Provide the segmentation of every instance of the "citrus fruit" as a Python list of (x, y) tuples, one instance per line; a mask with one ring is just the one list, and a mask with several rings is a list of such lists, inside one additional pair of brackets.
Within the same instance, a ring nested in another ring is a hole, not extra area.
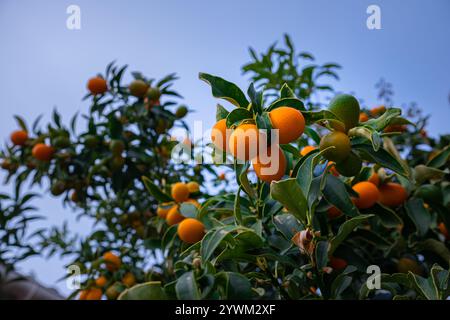
[(301, 149), (300, 154), (303, 156), (307, 155), (310, 152), (316, 149), (316, 147), (314, 146), (308, 145)]
[(109, 271), (115, 271), (119, 269), (121, 265), (121, 260), (118, 256), (111, 252), (107, 252), (103, 255), (103, 259), (105, 263), (106, 267)]
[(405, 188), (401, 184), (395, 183), (390, 182), (383, 184), (379, 187), (380, 195), (379, 200), (381, 204), (391, 207), (396, 207), (402, 204), (406, 201), (407, 197), (407, 193)]
[(269, 116), (273, 129), (278, 129), (279, 144), (287, 144), (292, 142), (296, 140), (303, 134), (305, 127), (305, 120), (301, 112), (295, 108), (283, 106), (275, 109), (269, 112)]
[[(352, 128), (358, 125), (359, 121), (360, 109), (359, 103), (357, 99), (351, 95), (345, 94), (339, 94), (333, 98), (330, 102), (328, 109), (341, 121), (342, 121), (345, 127), (343, 132), (347, 132)], [(338, 128), (332, 125), (336, 130), (340, 130), (343, 128)]]
[(342, 214), (342, 213), (339, 209), (334, 206), (331, 206), (327, 211), (327, 215), (329, 219), (334, 219), (341, 216)]
[(256, 125), (248, 123), (250, 124), (241, 124), (234, 130), (230, 136), (229, 141), (229, 149), (233, 156), (238, 159), (245, 161), (252, 159), (257, 156), (259, 148), (260, 133)]
[(13, 144), (16, 145), (23, 146), (26, 142), (28, 138), (28, 133), (24, 130), (17, 130), (11, 133), (10, 138)]
[(174, 205), (169, 211), (166, 217), (166, 221), (169, 226), (171, 226), (179, 223), (185, 219), (185, 217), (180, 214), (178, 205)]
[(151, 87), (147, 89), (146, 96), (152, 101), (158, 101), (161, 96), (161, 92), (159, 88), (155, 87)]
[(103, 294), (101, 289), (93, 287), (89, 289), (86, 296), (86, 300), (101, 300), (102, 294)]
[(194, 181), (190, 181), (192, 182), (187, 183), (187, 187), (189, 191), (189, 193), (196, 193), (200, 191), (200, 187), (198, 183)]
[(359, 116), (359, 121), (360, 123), (365, 122), (369, 120), (369, 118), (367, 114), (363, 112), (361, 112)]
[(101, 288), (105, 286), (107, 282), (107, 278), (104, 276), (100, 276), (99, 278), (95, 279), (95, 284), (96, 286)]
[(136, 283), (136, 279), (133, 273), (129, 272), (127, 272), (121, 280), (123, 284), (129, 287), (131, 287), (135, 285)]
[(371, 182), (364, 181), (355, 184), (352, 188), (359, 196), (359, 198), (352, 198), (356, 206), (361, 209), (366, 209), (372, 207), (378, 200), (380, 196), (380, 193), (377, 187)]
[(139, 98), (143, 98), (147, 93), (148, 88), (149, 90), (149, 86), (145, 81), (138, 79), (135, 80), (130, 83), (129, 87), (129, 91), (131, 95), (136, 97)]
[(157, 214), (160, 218), (164, 219), (166, 218), (168, 213), (172, 207), (174, 205), (171, 203), (162, 203), (162, 204), (158, 206), (157, 210)]
[(216, 148), (217, 148), (222, 151), (228, 151), (228, 139), (227, 134), (226, 119), (221, 119), (223, 120), (220, 120), (213, 126), (211, 134), (211, 139)]
[(348, 157), (351, 151), (351, 147), (350, 140), (346, 134), (339, 131), (334, 131), (322, 137), (320, 144), (320, 150), (322, 151), (330, 147), (334, 147), (324, 151), (323, 156), (327, 159), (333, 161), (338, 162), (342, 161)]
[(94, 77), (90, 79), (89, 78), (87, 85), (88, 90), (89, 90), (92, 95), (102, 94), (106, 92), (108, 89), (106, 80), (101, 77)]
[(175, 116), (179, 119), (183, 118), (184, 117), (185, 117), (188, 112), (188, 110), (186, 106), (182, 105), (183, 106), (178, 107), (176, 111), (175, 112)]
[(195, 243), (201, 240), (204, 236), (205, 230), (203, 223), (196, 219), (191, 218), (187, 218), (180, 222), (178, 226), (177, 232), (180, 239), (184, 242), (191, 244)]
[(411, 272), (415, 274), (420, 275), (422, 274), (422, 269), (418, 263), (414, 260), (410, 258), (406, 257), (402, 257), (404, 258), (399, 259), (397, 266), (398, 272), (402, 273), (406, 273)]
[(378, 187), (380, 183), (380, 179), (378, 173), (374, 171), (367, 181), (372, 183), (376, 185)]
[(34, 158), (41, 161), (48, 162), (52, 159), (54, 151), (54, 148), (43, 143), (38, 143), (33, 147), (32, 152), (32, 154)]
[(174, 183), (171, 188), (171, 194), (173, 199), (177, 202), (182, 202), (186, 201), (189, 197), (189, 190), (187, 184), (180, 182), (176, 182), (178, 183)]
[[(252, 164), (256, 174), (258, 178), (270, 184), (273, 181), (277, 181), (281, 179), (284, 175), (286, 170), (287, 163), (286, 158), (283, 152), (280, 147), (275, 147), (273, 151), (271, 147), (268, 150), (267, 155), (263, 155), (260, 153), (257, 157), (252, 160)], [(276, 156), (272, 156), (272, 151), (275, 155)]]

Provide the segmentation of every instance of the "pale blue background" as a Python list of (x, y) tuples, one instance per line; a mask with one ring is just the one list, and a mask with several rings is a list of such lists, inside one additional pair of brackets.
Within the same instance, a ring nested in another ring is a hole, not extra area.
[[(211, 97), (209, 88), (197, 78), (198, 71), (203, 71), (222, 76), (246, 88), (249, 82), (241, 73), (240, 66), (249, 60), (247, 47), (252, 46), (259, 52), (288, 31), (298, 48), (312, 52), (319, 62), (338, 62), (345, 68), (340, 72), (341, 81), (335, 85), (340, 91), (352, 91), (371, 105), (376, 102), (374, 85), (382, 76), (394, 84), (396, 103), (415, 101), (432, 115), (429, 131), (432, 135), (448, 132), (450, 79), (450, 0), (419, 1), (391, 0), (290, 1), (232, 0), (213, 1), (209, 0), (119, 1), (32, 1), (0, 0), (0, 135), (3, 143), (16, 126), (12, 118), (13, 114), (20, 114), (30, 120), (43, 112), (47, 118), (55, 105), (67, 120), (75, 111), (85, 111), (87, 106), (80, 98), (86, 93), (85, 86), (86, 80), (97, 72), (102, 72), (108, 62), (117, 59), (119, 64), (129, 64), (131, 70), (142, 70), (147, 76), (160, 77), (175, 70), (181, 78), (176, 85), (188, 104), (197, 111), (189, 116), (189, 123), (199, 118), (205, 121), (205, 127), (213, 123), (216, 100)], [(59, 224), (68, 219), (73, 232), (79, 232), (90, 225), (88, 221), (74, 222), (74, 215), (62, 209), (59, 201), (49, 197), (36, 202), (47, 219), (45, 225)], [(34, 257), (20, 266), (24, 272), (35, 271), (39, 280), (46, 284), (52, 284), (64, 274), (63, 263), (58, 257), (47, 261)], [(371, 4), (378, 4), (382, 11), (382, 30), (371, 31), (366, 28), (366, 7)], [(66, 7), (75, 3), (81, 7), (82, 29), (77, 32), (66, 29)], [(58, 285), (63, 292), (68, 292), (63, 283)], [(2, 185), (0, 191), (8, 190)]]

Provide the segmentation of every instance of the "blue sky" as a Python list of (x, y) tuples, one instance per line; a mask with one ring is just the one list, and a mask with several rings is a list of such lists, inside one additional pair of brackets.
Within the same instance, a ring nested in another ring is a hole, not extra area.
[[(241, 74), (240, 66), (249, 61), (248, 46), (261, 51), (276, 40), (281, 40), (283, 33), (289, 33), (298, 49), (313, 53), (319, 63), (336, 62), (342, 65), (341, 81), (333, 84), (340, 91), (353, 92), (370, 106), (376, 103), (375, 83), (382, 77), (393, 83), (396, 103), (417, 102), (431, 117), (429, 131), (431, 135), (448, 132), (450, 81), (450, 2), (446, 0), (420, 1), (389, 0), (291, 1), (232, 0), (222, 1), (201, 0), (191, 1), (178, 0), (138, 1), (27, 1), (1, 0), (0, 6), (0, 106), (2, 113), (0, 120), (0, 135), (2, 144), (16, 127), (12, 117), (18, 113), (30, 120), (43, 113), (48, 118), (55, 105), (66, 120), (76, 111), (83, 112), (88, 106), (80, 99), (86, 92), (85, 85), (88, 78), (103, 70), (109, 61), (116, 60), (120, 64), (129, 64), (131, 71), (138, 70), (149, 76), (158, 78), (175, 71), (181, 77), (175, 87), (184, 97), (187, 104), (197, 111), (188, 117), (189, 122), (202, 119), (207, 127), (214, 122), (216, 100), (211, 97), (210, 89), (198, 79), (198, 71), (216, 74), (247, 88), (249, 78)], [(72, 230), (80, 232), (90, 224), (86, 221), (76, 222), (73, 214), (64, 210), (57, 199), (47, 196), (36, 202), (47, 219), (44, 225), (60, 224), (68, 219)], [(50, 285), (64, 275), (63, 262), (58, 257), (47, 261), (34, 257), (20, 266), (24, 272), (34, 270), (41, 281)], [(366, 9), (371, 3), (381, 7), (382, 30), (368, 30), (366, 26)], [(66, 25), (66, 9), (71, 3), (81, 7), (81, 30), (67, 30)], [(63, 282), (57, 287), (67, 293)], [(9, 190), (4, 186), (0, 186), (0, 191)]]

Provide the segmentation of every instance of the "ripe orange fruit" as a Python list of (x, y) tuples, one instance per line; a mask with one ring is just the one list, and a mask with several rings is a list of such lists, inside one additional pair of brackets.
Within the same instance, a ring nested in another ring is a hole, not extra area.
[(359, 198), (352, 198), (356, 206), (361, 209), (366, 209), (372, 207), (378, 200), (380, 196), (380, 193), (377, 187), (371, 182), (364, 181), (358, 183), (353, 186), (353, 190), (359, 194)]
[(86, 296), (86, 300), (101, 300), (102, 294), (103, 294), (101, 289), (99, 288), (90, 288)]
[(225, 173), (220, 173), (218, 177), (219, 180), (225, 180), (225, 176), (226, 178)]
[(203, 223), (196, 219), (191, 218), (187, 218), (180, 222), (178, 226), (177, 232), (180, 239), (184, 242), (191, 244), (198, 242), (202, 239), (205, 233), (205, 229)]
[(331, 267), (336, 270), (342, 270), (346, 268), (348, 264), (346, 260), (336, 257), (331, 256), (329, 259), (329, 263), (330, 267)]
[(107, 278), (105, 276), (101, 276), (95, 280), (95, 282), (96, 286), (100, 287), (104, 287), (105, 286), (107, 282)]
[(269, 116), (273, 129), (278, 129), (279, 143), (282, 144), (287, 144), (292, 142), (296, 140), (303, 134), (305, 127), (305, 120), (301, 112), (295, 108), (283, 106), (275, 109), (269, 112)]
[(189, 193), (195, 193), (199, 192), (200, 188), (199, 184), (197, 182), (193, 181), (192, 181), (188, 183), (187, 182), (187, 187), (189, 191)]
[(43, 143), (38, 143), (33, 147), (32, 152), (32, 156), (38, 160), (47, 162), (51, 160), (54, 152), (54, 148)]
[(211, 134), (211, 139), (216, 148), (222, 151), (228, 152), (228, 139), (227, 134), (226, 119), (221, 119), (223, 120), (220, 120), (213, 126)]
[(360, 123), (365, 122), (369, 120), (369, 118), (367, 114), (363, 112), (361, 112), (359, 116), (359, 121)]
[(141, 98), (145, 97), (149, 88), (149, 85), (145, 82), (143, 80), (137, 79), (130, 83), (129, 88), (130, 94), (136, 97)]
[(157, 209), (157, 214), (160, 218), (164, 219), (166, 218), (168, 213), (172, 207), (172, 204), (170, 203), (162, 203)]
[(323, 136), (320, 142), (320, 150), (322, 151), (330, 147), (334, 147), (324, 152), (323, 155), (326, 159), (333, 161), (338, 162), (342, 161), (348, 157), (351, 151), (351, 146), (349, 137), (345, 133), (338, 131), (334, 131), (324, 136)]
[(229, 149), (233, 156), (238, 159), (242, 160), (247, 161), (256, 157), (258, 153), (259, 147), (260, 132), (255, 124), (241, 124), (234, 130), (230, 136), (229, 141)]
[(129, 287), (131, 287), (136, 284), (136, 279), (133, 273), (129, 272), (127, 273), (126, 273), (122, 279), (122, 283)]
[(185, 217), (180, 214), (178, 205), (174, 205), (169, 211), (166, 218), (166, 221), (169, 226), (171, 226), (179, 223), (185, 219)]
[(88, 89), (92, 95), (101, 94), (105, 93), (108, 89), (106, 80), (101, 77), (94, 77), (90, 79), (89, 80), (87, 86)]
[(328, 218), (331, 220), (341, 216), (342, 214), (342, 212), (337, 208), (333, 206), (334, 207), (330, 207), (327, 211)]
[(79, 300), (86, 300), (89, 290), (90, 289), (85, 289), (87, 290), (81, 290), (79, 293)]
[(386, 133), (395, 132), (402, 132), (406, 131), (407, 128), (406, 125), (392, 124), (393, 125), (389, 125), (382, 131)]
[(386, 110), (385, 106), (382, 105), (382, 106), (372, 108), (370, 111), (370, 113), (373, 115), (371, 116), (376, 116), (385, 112)]
[(16, 145), (23, 146), (26, 142), (28, 138), (28, 133), (24, 130), (19, 130), (12, 132), (10, 137), (13, 144)]
[(117, 270), (120, 268), (121, 264), (121, 259), (113, 253), (111, 252), (106, 252), (103, 256), (106, 266), (107, 269), (112, 272)]
[(380, 179), (378, 174), (376, 173), (378, 172), (373, 172), (373, 174), (368, 178), (370, 179), (366, 180), (374, 184), (378, 187), (380, 183)]
[(448, 231), (444, 223), (442, 222), (440, 223), (439, 223), (438, 227), (440, 231), (445, 237), (446, 239), (450, 239), (450, 236)]
[(420, 275), (422, 274), (422, 269), (420, 265), (414, 260), (410, 258), (406, 257), (402, 257), (404, 258), (399, 259), (397, 266), (398, 272), (403, 273), (407, 273), (410, 271), (415, 274)]
[(316, 147), (314, 146), (309, 145), (302, 148), (302, 150), (300, 152), (301, 156), (305, 156), (306, 155), (310, 152), (316, 149)]
[(286, 158), (280, 147), (276, 147), (276, 151), (273, 152), (278, 155), (272, 156), (271, 148), (268, 149), (268, 155), (263, 155), (261, 154), (252, 160), (252, 164), (255, 172), (258, 178), (270, 184), (273, 181), (277, 181), (281, 179), (284, 175), (286, 170), (287, 163)]
[(173, 199), (177, 202), (182, 202), (186, 201), (189, 197), (189, 191), (188, 186), (184, 183), (180, 182), (176, 182), (178, 183), (173, 184), (171, 190), (171, 194)]
[(384, 184), (379, 187), (380, 195), (380, 203), (387, 206), (392, 207), (396, 207), (402, 204), (406, 201), (407, 197), (407, 193), (405, 188), (401, 184), (389, 182)]

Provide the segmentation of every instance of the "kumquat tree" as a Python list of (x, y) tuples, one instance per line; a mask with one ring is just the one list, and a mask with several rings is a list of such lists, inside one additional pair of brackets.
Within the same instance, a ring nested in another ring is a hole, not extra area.
[[(428, 119), (417, 106), (396, 107), (389, 83), (382, 81), (377, 85), (381, 106), (368, 106), (353, 94), (337, 92), (329, 82), (338, 81), (340, 65), (334, 63), (316, 64), (312, 54), (297, 51), (287, 34), (282, 45), (274, 44), (262, 55), (250, 48), (251, 61), (241, 70), (251, 78), (248, 88), (241, 88), (222, 77), (200, 72), (198, 86), (210, 86), (212, 96), (218, 99), (215, 123), (205, 141), (175, 140), (170, 133), (177, 127), (190, 131), (183, 119), (191, 109), (182, 104), (182, 96), (172, 89), (177, 78), (173, 73), (160, 80), (151, 79), (138, 72), (132, 73), (134, 80), (124, 84), (125, 67), (109, 64), (105, 72), (88, 80), (85, 100), (91, 105), (80, 120), (76, 114), (66, 126), (55, 109), (50, 124), (42, 126), (38, 118), (31, 125), (17, 115), (18, 128), (0, 154), (7, 183), (16, 187), (16, 197), (1, 195), (0, 263), (14, 268), (10, 248), (17, 245), (24, 252), (21, 258), (40, 253), (73, 257), (71, 264), (82, 274), (81, 285), (67, 298), (84, 300), (227, 299), (328, 300), (332, 299), (445, 300), (450, 296), (450, 235), (449, 134), (430, 138), (426, 131)], [(80, 237), (64, 228), (39, 229), (32, 234), (33, 245), (21, 241), (21, 229), (35, 217), (24, 213), (35, 209), (28, 204), (35, 195), (21, 192), (25, 185), (46, 187), (53, 196), (59, 197), (73, 213), (93, 219), (95, 226), (87, 237)], [(7, 231), (13, 219), (21, 219), (16, 230)], [(180, 162), (180, 152), (188, 158)]]

